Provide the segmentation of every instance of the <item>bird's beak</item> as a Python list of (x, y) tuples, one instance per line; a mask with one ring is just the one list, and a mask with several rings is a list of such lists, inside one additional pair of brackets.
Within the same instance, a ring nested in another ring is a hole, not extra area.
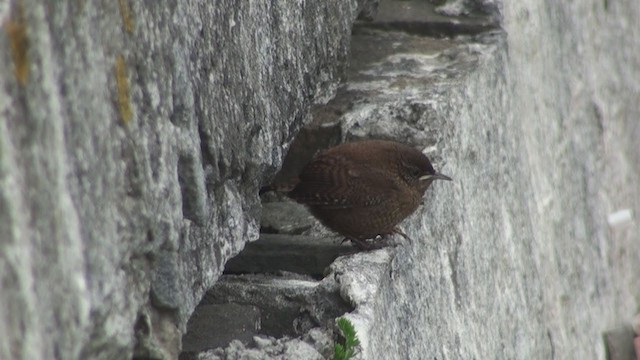
[(426, 175), (420, 177), (419, 180), (423, 181), (428, 180), (444, 180), (451, 181), (453, 180), (449, 177), (443, 174), (437, 173), (434, 174)]

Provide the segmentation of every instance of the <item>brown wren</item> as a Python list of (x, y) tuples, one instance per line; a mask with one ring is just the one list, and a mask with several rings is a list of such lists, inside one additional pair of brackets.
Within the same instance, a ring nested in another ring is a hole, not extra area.
[(344, 236), (361, 249), (374, 248), (365, 240), (391, 234), (406, 235), (396, 226), (417, 209), (425, 192), (434, 180), (451, 180), (451, 178), (435, 171), (427, 157), (418, 150), (397, 142), (378, 140), (363, 141), (341, 144), (318, 153), (303, 170), (299, 176), (299, 181), (288, 194), (289, 197), (307, 206), (311, 213), (323, 224), (330, 229)]

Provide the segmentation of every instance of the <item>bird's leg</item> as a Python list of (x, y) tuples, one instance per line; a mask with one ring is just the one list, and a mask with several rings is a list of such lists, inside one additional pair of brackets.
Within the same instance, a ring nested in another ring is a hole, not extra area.
[[(389, 234), (396, 234), (400, 235), (411, 243), (414, 241), (407, 235), (398, 227), (397, 227)], [(422, 244), (426, 244), (426, 246), (433, 250), (436, 250), (436, 247), (432, 244), (428, 242)]]
[(398, 227), (395, 227), (392, 232), (392, 234), (396, 234), (400, 235), (408, 241), (411, 242), (413, 242), (413, 240), (407, 235)]

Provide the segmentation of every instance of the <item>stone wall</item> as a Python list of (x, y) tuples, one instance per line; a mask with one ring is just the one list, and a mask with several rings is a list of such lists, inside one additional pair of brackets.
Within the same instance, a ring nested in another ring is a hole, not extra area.
[[(452, 184), (436, 184), (426, 195), (426, 205), (407, 222), (410, 235), (421, 240), (392, 254), (392, 260), (381, 262), (375, 254), (333, 265), (357, 307), (349, 316), (365, 339), (364, 359), (574, 358), (597, 359), (605, 358), (604, 332), (629, 323), (640, 303), (640, 279), (634, 269), (640, 261), (640, 235), (637, 217), (640, 206), (640, 144), (639, 77), (640, 29), (632, 23), (640, 13), (640, 5), (635, 2), (544, 3), (523, 1), (502, 5), (502, 31), (452, 42), (439, 51), (425, 39), (399, 34), (375, 34), (380, 42), (395, 43), (395, 53), (365, 67), (346, 88), (367, 93), (344, 119), (346, 137), (404, 137), (422, 144), (438, 160), (441, 171), (455, 179)], [(621, 211), (632, 216), (620, 223), (612, 215)], [(354, 55), (360, 43), (354, 36)]]
[[(279, 2), (239, 1), (138, 3), (124, 0), (105, 4), (77, 1), (42, 3), (30, 0), (14, 0), (0, 7), (0, 196), (0, 359), (177, 358), (189, 315), (222, 273), (225, 263), (259, 235), (260, 202), (257, 190), (273, 178), (292, 140), (304, 124), (321, 120), (335, 128), (326, 143), (374, 137), (395, 139), (421, 148), (454, 183), (436, 183), (425, 195), (425, 205), (402, 225), (413, 241), (388, 249), (338, 258), (321, 281), (322, 289), (336, 291), (354, 310), (346, 315), (357, 327), (362, 359), (604, 358), (603, 332), (627, 322), (639, 307), (640, 214), (640, 56), (640, 4), (636, 1), (450, 1), (435, 9), (423, 1), (382, 2), (376, 15), (365, 1)], [(350, 35), (357, 15), (364, 11), (370, 21), (359, 24)], [(611, 214), (622, 210), (631, 216), (621, 223)], [(348, 81), (337, 88), (343, 74)]]
[(226, 261), (258, 236), (258, 188), (274, 174), (292, 138), (307, 118), (310, 105), (330, 99), (346, 66), (352, 23), (365, 5), (364, 1), (281, 2), (216, 1), (110, 2), (14, 0), (0, 6), (0, 179), (0, 359), (102, 359), (129, 358), (137, 356), (176, 358), (181, 334), (193, 309), (220, 274)]

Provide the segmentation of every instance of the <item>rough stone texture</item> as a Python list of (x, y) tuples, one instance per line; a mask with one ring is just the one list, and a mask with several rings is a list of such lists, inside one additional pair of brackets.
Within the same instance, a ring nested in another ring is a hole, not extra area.
[[(241, 1), (148, 3), (124, 1), (106, 3), (17, 0), (0, 4), (0, 281), (0, 359), (132, 358), (137, 340), (136, 357), (176, 358), (187, 319), (206, 289), (213, 285), (227, 260), (258, 235), (258, 187), (273, 175), (289, 142), (307, 118), (309, 105), (329, 99), (345, 64), (351, 26), (360, 9), (356, 1), (280, 2)], [(409, 246), (340, 258), (329, 275), (357, 309), (348, 315), (356, 325), (364, 359), (604, 358), (603, 333), (626, 322), (638, 310), (640, 247), (640, 186), (640, 82), (640, 3), (636, 1), (522, 1), (454, 0), (440, 6), (442, 14), (477, 14), (476, 7), (490, 7), (488, 20), (475, 30), (500, 19), (503, 31), (451, 39), (428, 38), (429, 19), (417, 19), (405, 28), (400, 20), (359, 28), (354, 41), (354, 69), (338, 100), (349, 110), (340, 113), (342, 139), (369, 137), (392, 138), (421, 147), (454, 182), (434, 185), (425, 196), (425, 205), (402, 226), (414, 240)], [(319, 351), (299, 339), (253, 340), (275, 358), (319, 357)], [(234, 341), (225, 351), (229, 358), (254, 350)], [(620, 223), (608, 214), (629, 208), (629, 219)], [(446, 29), (455, 32), (459, 20), (438, 18)], [(402, 6), (426, 6), (423, 1)], [(369, 5), (366, 16), (375, 18)]]
[(241, 253), (228, 261), (225, 267), (225, 273), (268, 273), (291, 272), (308, 275), (321, 279), (325, 275), (325, 270), (338, 256), (352, 253), (356, 251), (348, 241), (343, 243), (343, 237), (322, 237), (296, 236), (276, 234), (262, 234), (258, 240), (247, 245)]
[(438, 13), (450, 16), (461, 16), (466, 17), (474, 14), (481, 13), (485, 15), (488, 15), (496, 20), (500, 19), (503, 2), (499, 0), (446, 0), (442, 1), (432, 0), (430, 2), (438, 5), (435, 9)]
[[(640, 277), (635, 269), (640, 262), (640, 189), (638, 182), (640, 171), (640, 86), (637, 80), (640, 75), (640, 29), (636, 24), (640, 11), (640, 3), (633, 1), (619, 2), (586, 1), (578, 3), (505, 3), (505, 28), (510, 35), (508, 39), (509, 55), (508, 82), (511, 91), (509, 121), (520, 126), (520, 154), (530, 186), (527, 192), (528, 206), (533, 232), (531, 258), (538, 278), (542, 307), (541, 322), (546, 325), (550, 344), (544, 347), (559, 358), (603, 358), (602, 332), (628, 322), (640, 305)], [(625, 224), (607, 224), (607, 214), (629, 208), (634, 216)]]
[(298, 339), (290, 339), (286, 337), (280, 339), (270, 338), (254, 338), (255, 348), (247, 348), (241, 341), (233, 341), (226, 349), (216, 349), (201, 353), (195, 358), (198, 360), (221, 360), (232, 359), (255, 360), (273, 359), (276, 360), (297, 360), (301, 359), (310, 360), (323, 360), (327, 358), (306, 342)]
[(456, 0), (442, 3), (437, 9), (425, 1), (384, 1), (380, 4), (378, 12), (371, 22), (360, 24), (372, 27), (390, 29), (399, 29), (403, 31), (412, 32), (433, 36), (454, 36), (464, 34), (473, 34), (495, 28), (499, 23), (498, 19), (499, 15), (496, 9), (490, 4), (466, 4), (471, 0)]
[(176, 358), (187, 319), (205, 291), (215, 283), (227, 259), (236, 254), (247, 241), (258, 239), (259, 188), (275, 171), (290, 140), (306, 120), (310, 105), (330, 99), (347, 62), (351, 27), (364, 1), (215, 1), (113, 2), (18, 0), (0, 3), (0, 289), (0, 359), (130, 359), (137, 340), (136, 356)]
[[(194, 344), (180, 354), (180, 359), (304, 359), (329, 358), (333, 355), (334, 335), (334, 319), (353, 309), (339, 292), (340, 288), (332, 276), (316, 281), (305, 275), (289, 273), (277, 276), (257, 274), (247, 275), (223, 275), (219, 281), (206, 295), (193, 314), (201, 320), (193, 323), (190, 319), (188, 331), (184, 338), (184, 344)], [(220, 334), (218, 329), (228, 329), (228, 333), (237, 330), (239, 326), (232, 316), (212, 311), (212, 304), (220, 305), (219, 311), (224, 311), (225, 304), (240, 304), (257, 309), (259, 319), (256, 327), (237, 334), (236, 340), (230, 341), (228, 334)], [(228, 318), (223, 321), (213, 321), (224, 317)], [(247, 337), (252, 337), (254, 341), (246, 341)], [(195, 332), (213, 335), (203, 336)]]
[(220, 280), (206, 295), (201, 304), (225, 304), (230, 303), (251, 304), (259, 308), (261, 315), (259, 334), (278, 337), (287, 336), (300, 336), (306, 333), (310, 329), (331, 324), (335, 318), (353, 309), (338, 295), (338, 286), (331, 278), (320, 281), (294, 274), (286, 273), (279, 277), (260, 275), (224, 275)]
[(262, 215), (260, 225), (260, 233), (267, 233), (290, 234), (300, 234), (309, 229), (314, 225), (314, 217), (300, 204), (294, 203), (290, 201), (276, 201), (262, 204)]
[(187, 326), (188, 332), (183, 336), (181, 358), (186, 353), (204, 351), (218, 347), (227, 345), (233, 340), (239, 340), (243, 342), (247, 342), (251, 340), (255, 332), (261, 328), (260, 309), (252, 305), (246, 305), (234, 303), (228, 303), (226, 304), (205, 304), (198, 306), (190, 318)]
[[(640, 28), (632, 25), (640, 13), (640, 2), (584, 2), (576, 3), (522, 1), (505, 3), (503, 30), (468, 38), (436, 39), (394, 31), (355, 30), (353, 44), (354, 63), (349, 80), (336, 96), (349, 98), (341, 118), (345, 140), (369, 137), (398, 139), (421, 147), (435, 162), (438, 169), (454, 178), (454, 183), (436, 183), (427, 193), (424, 206), (403, 225), (414, 241), (410, 247), (373, 252), (335, 262), (332, 274), (343, 287), (343, 294), (357, 306), (350, 315), (363, 342), (362, 359), (580, 358), (600, 359), (605, 357), (603, 332), (628, 322), (640, 303), (640, 278), (635, 269), (640, 261), (640, 229), (637, 219), (640, 208), (640, 129), (639, 90)], [(622, 223), (607, 220), (609, 213), (628, 208), (632, 216)], [(407, 31), (415, 34), (415, 23)]]

